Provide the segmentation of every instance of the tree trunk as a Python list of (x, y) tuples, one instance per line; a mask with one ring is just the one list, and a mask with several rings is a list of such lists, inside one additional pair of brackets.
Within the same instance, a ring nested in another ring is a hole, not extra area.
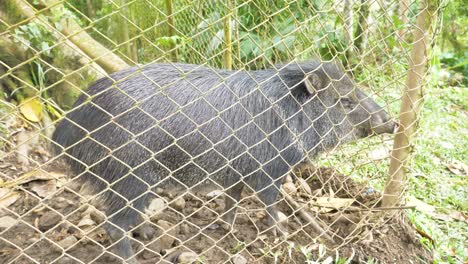
[[(172, 0), (165, 0), (166, 14), (168, 30), (168, 35), (171, 36), (175, 36), (175, 31), (173, 17), (172, 4)], [(177, 61), (177, 54), (175, 48), (175, 43), (171, 43), (170, 47), (169, 48), (169, 57), (170, 61)]]
[(407, 0), (400, 0), (399, 8), (398, 13), (400, 19), (404, 26), (399, 30), (398, 35), (399, 37), (403, 37), (405, 33), (406, 29), (405, 29), (409, 21), (407, 14), (409, 6), (409, 1)]
[(344, 22), (343, 23), (345, 31), (345, 38), (347, 43), (349, 47), (351, 47), (353, 42), (353, 30), (352, 26), (353, 22), (352, 5), (351, 0), (345, 0), (344, 4), (343, 13)]
[[(98, 63), (106, 72), (110, 73), (122, 70), (129, 67), (129, 65), (119, 57), (95, 40), (71, 18), (64, 18), (59, 22), (62, 26), (60, 31), (72, 42), (78, 47), (87, 55)], [(60, 14), (66, 13), (63, 4), (57, 4), (57, 0), (44, 0), (45, 5), (50, 6), (50, 11), (58, 17), (60, 17)], [(27, 17), (33, 17), (37, 14), (32, 9), (32, 15)], [(19, 2), (25, 3), (21, 0), (15, 0)], [(30, 9), (32, 8), (28, 5)]]
[(224, 33), (224, 42), (225, 46), (224, 55), (224, 68), (230, 70), (232, 69), (232, 48), (231, 27), (231, 23), (232, 5), (231, 0), (226, 0), (226, 10), (224, 18), (224, 23), (223, 27)]
[[(56, 43), (59, 43), (52, 49), (58, 51), (60, 56), (54, 56), (54, 58), (42, 58), (40, 64), (48, 69), (45, 91), (47, 93), (46, 97), (52, 97), (59, 106), (63, 108), (70, 108), (80, 93), (81, 89), (86, 88), (89, 83), (97, 78), (103, 78), (107, 73), (75, 45), (70, 41), (65, 38), (51, 25), (45, 19), (36, 19), (35, 10), (28, 3), (18, 0), (9, 0), (3, 3), (14, 9), (18, 14), (10, 14), (6, 15), (0, 12), (0, 18), (4, 23), (17, 26), (35, 23), (51, 31), (53, 37), (57, 38)], [(35, 56), (42, 57), (34, 48), (28, 46), (27, 48), (31, 54), (24, 58), (20, 55), (14, 54), (16, 60), (19, 60), (24, 66), (19, 72), (19, 69), (14, 71), (14, 76), (22, 76), (15, 80), (7, 81), (10, 87), (15, 86), (15, 89), (29, 87), (28, 89), (34, 92), (16, 92), (12, 95), (18, 101), (37, 95), (39, 91), (34, 85), (31, 76), (36, 71), (33, 59), (26, 60), (26, 58), (35, 58)], [(25, 43), (18, 44), (13, 42), (15, 35), (3, 35), (2, 42), (7, 44), (0, 44), (4, 48), (8, 47), (8, 42), (14, 43), (14, 47), (19, 49), (26, 45)], [(18, 86), (18, 79), (23, 80), (22, 85)], [(4, 80), (3, 88), (11, 89), (5, 86)]]
[(361, 0), (361, 1), (358, 12), (358, 18), (357, 25), (354, 37), (354, 46), (358, 52), (358, 54), (362, 53), (363, 47), (364, 41), (365, 43), (365, 38), (368, 27), (367, 21), (369, 14), (369, 5), (368, 0)]
[(94, 19), (95, 14), (93, 6), (91, 2), (91, 0), (86, 0), (87, 7), (88, 11), (88, 17), (92, 19), (93, 17)]
[[(73, 19), (64, 19), (60, 22), (62, 26), (61, 32), (72, 42), (70, 43), (63, 43), (73, 48), (77, 48), (75, 52), (85, 54), (85, 58), (90, 57), (90, 62), (94, 61), (106, 71), (109, 73), (125, 69), (129, 67), (127, 63), (107, 49), (88, 35)], [(32, 19), (31, 22), (37, 18), (36, 12), (28, 3), (23, 0), (12, 0), (25, 17)], [(44, 0), (44, 3), (50, 6), (54, 6), (49, 10), (58, 17), (64, 13), (64, 9), (63, 4), (55, 4), (57, 0)], [(55, 27), (42, 20), (36, 20), (42, 23), (49, 29), (59, 31)]]
[(405, 167), (410, 158), (411, 148), (411, 139), (417, 128), (417, 124), (421, 106), (423, 101), (424, 85), (424, 79), (426, 75), (426, 66), (428, 59), (427, 51), (428, 45), (432, 43), (431, 32), (432, 23), (436, 18), (437, 0), (426, 0), (421, 2), (421, 10), (413, 33), (414, 37), (414, 42), (409, 63), (409, 67), (405, 90), (402, 101), (399, 120), (400, 126), (394, 140), (394, 146), (391, 156), (389, 173), (382, 201), (382, 207), (391, 207), (397, 205), (400, 201), (406, 182), (406, 176)]
[(125, 0), (121, 0), (120, 3), (121, 3), (121, 7), (120, 12), (121, 12), (121, 16), (120, 20), (121, 20), (122, 35), (122, 39), (121, 43), (123, 43), (125, 47), (125, 53), (127, 57), (127, 61), (131, 61), (132, 64), (136, 63), (133, 60), (132, 55), (133, 57), (132, 43), (130, 39), (129, 26), (125, 18), (127, 15), (128, 17), (128, 12), (126, 12), (127, 8), (125, 5)]
[(38, 91), (34, 86), (29, 70), (28, 64), (26, 61), (28, 60), (27, 51), (25, 50), (19, 45), (10, 40), (7, 36), (0, 36), (0, 72), (2, 72), (2, 76), (0, 84), (1, 89), (11, 95), (16, 101), (20, 102), (27, 98), (29, 98), (37, 95)]

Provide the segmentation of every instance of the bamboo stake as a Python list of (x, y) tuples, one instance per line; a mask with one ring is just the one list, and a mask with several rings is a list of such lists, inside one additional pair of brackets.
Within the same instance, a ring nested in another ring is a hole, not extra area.
[(424, 81), (426, 74), (426, 66), (428, 59), (428, 46), (432, 41), (430, 34), (433, 18), (435, 17), (437, 8), (437, 0), (426, 0), (421, 2), (421, 11), (417, 18), (416, 27), (413, 33), (414, 37), (414, 42), (409, 63), (409, 68), (406, 83), (406, 89), (403, 96), (402, 101), (399, 120), (400, 125), (394, 140), (394, 145), (391, 157), (389, 172), (382, 202), (382, 207), (391, 207), (396, 206), (399, 202), (405, 186), (406, 178), (405, 166), (410, 158), (411, 150), (411, 145), (410, 140), (416, 131), (418, 118), (423, 100), (424, 86)]

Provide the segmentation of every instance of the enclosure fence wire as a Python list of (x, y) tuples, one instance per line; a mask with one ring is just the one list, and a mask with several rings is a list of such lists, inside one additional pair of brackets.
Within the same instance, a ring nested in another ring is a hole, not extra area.
[[(130, 240), (133, 252), (129, 263), (171, 262), (238, 263), (302, 262), (323, 257), (322, 251), (337, 252), (351, 258), (354, 250), (388, 231), (391, 221), (404, 210), (404, 192), (400, 205), (381, 207), (393, 145), (393, 133), (370, 132), (372, 119), (382, 113), (381, 108), (361, 106), (370, 103), (381, 106), (394, 121), (398, 118), (405, 87), (412, 47), (421, 40), (413, 37), (415, 31), (432, 34), (416, 26), (417, 17), (430, 10), (431, 21), (436, 31), (441, 4), (434, 9), (419, 1), (268, 1), (234, 0), (219, 1), (125, 0), (82, 1), (44, 0), (39, 1), (7, 0), (0, 3), (0, 86), (2, 93), (0, 154), (3, 164), (0, 169), (0, 217), (10, 224), (0, 226), (0, 263), (110, 263), (127, 258), (120, 253), (126, 240)], [(295, 93), (306, 86), (308, 100)], [(354, 113), (367, 117), (357, 121), (347, 117)], [(113, 227), (120, 236), (113, 239), (107, 234)], [(273, 92), (272, 87), (289, 87), (286, 92)], [(52, 138), (56, 126), (60, 143)], [(229, 218), (235, 208), (235, 217), (231, 226)], [(300, 128), (298, 119), (309, 125)], [(422, 98), (410, 103), (420, 106)], [(271, 193), (279, 193), (276, 199), (271, 200)], [(290, 141), (279, 136), (292, 135)], [(225, 212), (231, 202), (234, 209)], [(303, 159), (291, 159), (300, 154)]]

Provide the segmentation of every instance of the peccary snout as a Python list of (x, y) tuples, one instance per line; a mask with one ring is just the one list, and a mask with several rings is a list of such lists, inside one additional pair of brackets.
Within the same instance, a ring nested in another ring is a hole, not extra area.
[(371, 118), (370, 120), (371, 126), (371, 130), (372, 134), (388, 134), (395, 133), (397, 128), (398, 128), (398, 124), (394, 121), (393, 121), (385, 110), (381, 109), (378, 112), (371, 114)]
[(356, 136), (360, 137), (364, 137), (381, 134), (390, 133), (388, 134), (394, 133), (397, 127), (397, 123), (393, 121), (388, 113), (371, 98), (363, 92), (357, 89), (349, 94), (344, 100), (351, 100), (355, 102), (353, 105), (355, 107), (348, 113), (348, 117), (357, 131)]

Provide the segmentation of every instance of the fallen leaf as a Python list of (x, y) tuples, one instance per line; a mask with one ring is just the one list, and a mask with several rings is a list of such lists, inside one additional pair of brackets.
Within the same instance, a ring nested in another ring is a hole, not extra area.
[(417, 210), (425, 213), (432, 217), (432, 218), (444, 221), (456, 220), (466, 222), (468, 222), (468, 218), (464, 213), (457, 211), (452, 211), (448, 214), (445, 214), (436, 212), (436, 207), (435, 207), (417, 199), (417, 198), (410, 196), (408, 200), (407, 205), (411, 206), (415, 206)]
[(297, 181), (299, 185), (299, 188), (304, 191), (308, 194), (311, 195), (312, 193), (312, 191), (309, 185), (305, 179), (301, 178), (297, 178)]
[(389, 150), (385, 147), (380, 147), (382, 148), (375, 149), (371, 151), (367, 154), (370, 159), (373, 160), (380, 160), (385, 159), (389, 157)]
[(21, 114), (27, 119), (32, 122), (40, 122), (42, 118), (43, 104), (37, 98), (33, 98), (22, 102), (22, 103), (19, 109), (20, 109)]
[(411, 197), (408, 197), (407, 205), (410, 206), (415, 206), (416, 210), (430, 214), (436, 213), (435, 212), (436, 210), (434, 206), (428, 204), (420, 200), (413, 196), (409, 196)]
[(0, 217), (0, 229), (8, 228), (16, 224), (17, 222), (18, 221), (10, 216), (3, 216), (5, 217)]
[(457, 160), (454, 160), (452, 163), (446, 164), (446, 167), (453, 173), (458, 176), (467, 176), (468, 172), (468, 166), (467, 166), (463, 163)]
[(82, 227), (93, 226), (97, 224), (92, 220), (90, 216), (86, 216), (85, 218), (81, 219), (77, 226), (80, 227)]
[(12, 180), (13, 181), (8, 181), (2, 184), (2, 187), (11, 187), (21, 185), (28, 183), (32, 181), (41, 180), (57, 180), (65, 177), (65, 175), (55, 172), (48, 172), (38, 169), (37, 170), (33, 170), (24, 174), (16, 179)]
[(468, 217), (462, 212), (456, 211), (452, 211), (449, 215), (451, 218), (459, 221), (468, 222)]
[(36, 193), (37, 195), (41, 197), (45, 197), (55, 192), (57, 188), (57, 185), (55, 180), (49, 180), (47, 181), (37, 181), (31, 182), (30, 186), (32, 191)]
[(311, 204), (314, 210), (320, 212), (328, 212), (342, 208), (345, 208), (351, 206), (351, 204), (355, 201), (354, 199), (346, 198), (321, 197), (318, 197), (315, 202), (312, 202)]
[(7, 189), (3, 188), (0, 188), (0, 208), (6, 208), (14, 203), (19, 199), (20, 195), (18, 192), (11, 191)]

